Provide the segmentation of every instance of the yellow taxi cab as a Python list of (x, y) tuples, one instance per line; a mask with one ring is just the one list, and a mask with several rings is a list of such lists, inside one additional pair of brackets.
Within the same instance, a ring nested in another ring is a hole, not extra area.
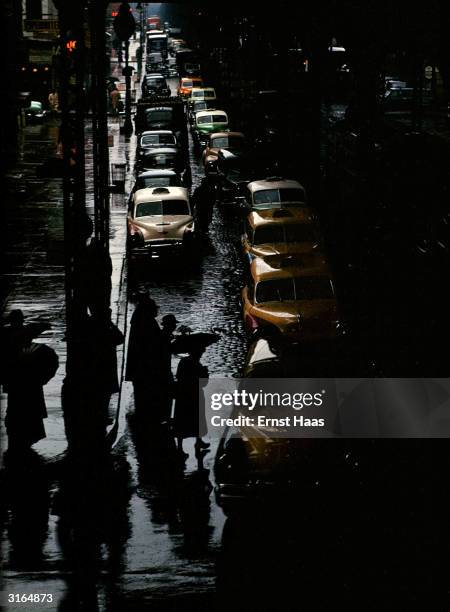
[(322, 255), (314, 253), (305, 253), (295, 256), (273, 256), (265, 258), (255, 258), (250, 267), (250, 279), (248, 285), (242, 290), (243, 317), (246, 330), (251, 333), (264, 328), (281, 334), (293, 342), (332, 340), (338, 336), (340, 329), (335, 292), (330, 270)]
[(244, 253), (250, 264), (255, 257), (265, 257), (273, 255), (293, 255), (320, 251), (319, 232), (316, 219), (312, 211), (306, 207), (285, 209), (278, 208), (254, 211), (250, 212), (245, 223), (244, 232), (241, 239)]
[(249, 207), (253, 210), (264, 210), (270, 208), (299, 208), (307, 206), (307, 201), (304, 187), (298, 181), (290, 179), (285, 179), (277, 177), (269, 177), (265, 179), (253, 181), (248, 184), (245, 191), (245, 198)]
[(203, 82), (202, 77), (190, 76), (188, 77), (182, 77), (178, 89), (178, 95), (185, 97), (190, 96), (191, 91), (194, 87), (196, 88), (200, 88), (203, 86)]

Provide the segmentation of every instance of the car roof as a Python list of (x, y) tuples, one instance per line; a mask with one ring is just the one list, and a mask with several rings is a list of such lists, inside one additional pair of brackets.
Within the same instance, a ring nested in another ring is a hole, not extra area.
[(211, 87), (194, 87), (196, 88), (192, 88), (192, 92), (203, 91), (213, 91), (215, 94), (215, 88)]
[(171, 130), (146, 130), (140, 134), (141, 137), (146, 135), (163, 134), (170, 134), (175, 135), (173, 131)]
[(177, 172), (175, 170), (171, 169), (150, 169), (152, 170), (147, 170), (138, 174), (137, 179), (141, 178), (158, 177), (168, 177), (177, 176)]
[(297, 224), (301, 223), (306, 224), (313, 223), (313, 218), (311, 210), (308, 208), (300, 207), (302, 208), (276, 208), (250, 212), (247, 219), (250, 225), (254, 228), (271, 225), (276, 225)]
[(274, 189), (286, 188), (290, 188), (305, 189), (298, 181), (290, 179), (274, 178), (275, 179), (267, 178), (268, 179), (259, 180), (251, 182), (247, 186), (250, 192), (253, 193), (261, 190)]
[(216, 132), (212, 134), (211, 134), (210, 138), (213, 139), (221, 137), (245, 138), (244, 134), (241, 132), (236, 132), (230, 131), (228, 132)]
[(134, 195), (134, 204), (137, 205), (146, 202), (153, 201), (177, 199), (181, 199), (189, 202), (188, 192), (186, 188), (180, 187), (153, 187), (149, 188), (145, 188), (137, 190)]
[(158, 73), (150, 73), (145, 75), (145, 79), (147, 80), (156, 79), (165, 79), (165, 78), (162, 74)]
[(169, 154), (178, 153), (178, 149), (174, 146), (169, 147), (168, 146), (164, 147), (156, 148), (146, 150), (144, 155), (146, 156), (150, 156), (150, 155), (154, 156), (164, 154)]
[(151, 111), (159, 111), (163, 110), (164, 111), (173, 110), (172, 107), (162, 106), (159, 106), (155, 107), (150, 107), (145, 109), (146, 114), (147, 113)]
[[(194, 81), (199, 81), (203, 82), (203, 81), (202, 77), (198, 76), (185, 76), (181, 78), (181, 80), (182, 82), (187, 80)], [(201, 88), (196, 88), (199, 89)]]
[(228, 118), (228, 116), (226, 112), (222, 110), (210, 109), (206, 110), (196, 112), (196, 118), (202, 117), (205, 116), (210, 116), (210, 115), (219, 113), (223, 115), (227, 118)]
[(250, 268), (252, 276), (255, 282), (266, 280), (300, 277), (311, 277), (311, 276), (331, 278), (330, 270), (322, 254), (318, 253), (307, 253), (303, 255), (288, 256), (284, 255), (274, 255), (263, 258), (259, 257), (254, 258)]

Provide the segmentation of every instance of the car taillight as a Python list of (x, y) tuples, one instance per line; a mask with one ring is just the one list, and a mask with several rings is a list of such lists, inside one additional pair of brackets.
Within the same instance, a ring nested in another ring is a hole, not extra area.
[(132, 223), (129, 223), (129, 236), (131, 244), (131, 246), (136, 246), (140, 245), (144, 242), (144, 238), (142, 233), (139, 227), (138, 227)]

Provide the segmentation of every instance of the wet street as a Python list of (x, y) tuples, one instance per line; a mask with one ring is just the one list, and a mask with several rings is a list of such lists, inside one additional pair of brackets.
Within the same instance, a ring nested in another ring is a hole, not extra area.
[[(151, 448), (139, 446), (127, 419), (134, 409), (131, 383), (124, 382), (120, 396), (119, 433), (113, 450), (114, 472), (119, 471), (123, 479), (114, 508), (120, 507), (121, 518), (113, 517), (114, 531), (99, 552), (101, 580), (98, 591), (99, 609), (108, 609), (114, 599), (117, 611), (123, 609), (120, 603), (139, 601), (141, 597), (155, 609), (158, 601), (163, 609), (172, 609), (166, 598), (192, 600), (195, 609), (210, 609), (208, 603), (215, 589), (215, 563), (221, 540), (224, 518), (211, 493), (214, 483), (211, 469), (216, 447), (214, 442), (205, 460), (206, 472), (198, 472), (192, 443), (184, 447), (190, 454), (184, 477), (165, 472)], [(111, 162), (126, 162), (128, 170), (126, 194), (112, 194), (110, 242), (113, 262), (113, 310), (115, 319), (122, 328), (128, 328), (137, 292), (147, 289), (160, 306), (160, 315), (174, 313), (180, 323), (196, 331), (219, 330), (221, 341), (208, 349), (204, 358), (211, 376), (238, 376), (243, 363), (245, 343), (240, 316), (241, 261), (239, 249), (239, 223), (222, 211), (216, 210), (209, 235), (202, 244), (203, 257), (193, 268), (178, 260), (155, 262), (150, 270), (129, 271), (125, 257), (126, 207), (128, 190), (131, 186), (136, 137), (126, 138), (120, 134), (116, 120), (110, 119), (109, 131), (114, 137), (114, 146), (110, 151)], [(9, 175), (11, 198), (7, 201), (8, 241), (3, 247), (5, 252), (2, 291), (5, 311), (22, 308), (30, 321), (46, 321), (52, 327), (39, 338), (57, 350), (60, 362), (58, 373), (45, 389), (48, 413), (46, 424), (47, 437), (34, 446), (37, 454), (57, 471), (66, 448), (60, 396), (65, 367), (65, 342), (63, 217), (61, 202), (61, 179), (36, 178), (37, 168), (44, 158), (54, 153), (56, 128), (51, 123), (40, 126), (29, 126), (24, 131), (19, 163)], [(21, 540), (30, 536), (31, 525), (23, 534), (14, 533), (8, 520), (2, 529), (3, 593), (44, 592), (53, 593), (54, 609), (62, 607), (70, 594), (67, 571), (70, 561), (61, 540), (63, 518), (58, 506), (65, 503), (64, 492), (53, 478), (53, 469), (42, 467), (42, 482), (33, 482), (33, 493), (20, 495), (17, 520), (29, 520), (26, 509), (19, 506), (31, 500), (43, 506), (39, 510), (39, 540), (31, 562), (22, 558)], [(204, 174), (191, 150), (193, 190)], [(92, 179), (87, 176), (88, 212), (92, 211)], [(1, 428), (2, 449), (6, 448), (5, 429)], [(117, 397), (110, 408), (113, 416), (117, 403)], [(86, 502), (95, 506), (95, 494)], [(176, 88), (176, 79), (171, 79), (172, 88)], [(173, 359), (173, 371), (177, 366), (177, 359)], [(5, 410), (6, 399), (3, 395), (2, 406)], [(28, 483), (24, 473), (23, 487)], [(116, 533), (116, 520), (121, 523)], [(112, 578), (111, 565), (115, 566)]]
[[(19, 127), (4, 175), (0, 281), (1, 342), (0, 395), (0, 610), (53, 610), (61, 612), (318, 612), (340, 608), (365, 612), (450, 609), (447, 579), (436, 585), (436, 549), (446, 554), (448, 547), (447, 439), (433, 439), (448, 399), (436, 376), (448, 376), (448, 299), (443, 295), (450, 259), (449, 212), (450, 112), (439, 67), (422, 65), (441, 53), (441, 44), (411, 51), (410, 40), (375, 51), (358, 35), (343, 25), (333, 2), (334, 27), (323, 9), (285, 6), (277, 18), (248, 8), (227, 6), (223, 16), (204, 3), (119, 3), (70, 5), (56, 0), (51, 13), (34, 14), (28, 1), (19, 38), (29, 47), (19, 71), (28, 87), (12, 104)], [(289, 437), (276, 420), (260, 427), (229, 423), (220, 441), (211, 429), (202, 444), (197, 392), (204, 365), (210, 379), (242, 379), (239, 389), (254, 381), (260, 395), (273, 381), (275, 390), (302, 389), (330, 377), (335, 394), (300, 392), (299, 421), (307, 412), (304, 394), (316, 399), (333, 425), (306, 425)], [(56, 374), (40, 377), (39, 344), (50, 346), (59, 360)], [(207, 334), (206, 348), (174, 349), (186, 331)], [(176, 339), (153, 323), (154, 307), (160, 327), (166, 314), (177, 318)], [(139, 172), (152, 168), (162, 172), (145, 191)], [(395, 394), (395, 380), (412, 380), (408, 392)], [(41, 51), (52, 42), (51, 62), (40, 65)], [(346, 430), (347, 407), (361, 428)], [(26, 327), (13, 328), (18, 311), (23, 311)], [(430, 609), (430, 592), (438, 595), (444, 604)], [(211, 209), (212, 219), (207, 232), (199, 228)], [(400, 77), (387, 77), (388, 60)], [(204, 80), (197, 101), (191, 89)], [(166, 399), (177, 396), (169, 415)], [(36, 405), (12, 400), (32, 397)], [(46, 436), (35, 429), (43, 420)], [(395, 103), (397, 87), (405, 98)], [(433, 104), (420, 106), (433, 93)], [(392, 434), (391, 419), (401, 427)]]

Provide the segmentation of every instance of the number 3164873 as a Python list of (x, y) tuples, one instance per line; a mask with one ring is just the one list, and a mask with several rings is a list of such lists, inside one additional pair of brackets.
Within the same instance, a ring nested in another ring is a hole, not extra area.
[(45, 594), (40, 593), (32, 594), (20, 594), (9, 593), (8, 596), (8, 603), (53, 603), (53, 594)]

